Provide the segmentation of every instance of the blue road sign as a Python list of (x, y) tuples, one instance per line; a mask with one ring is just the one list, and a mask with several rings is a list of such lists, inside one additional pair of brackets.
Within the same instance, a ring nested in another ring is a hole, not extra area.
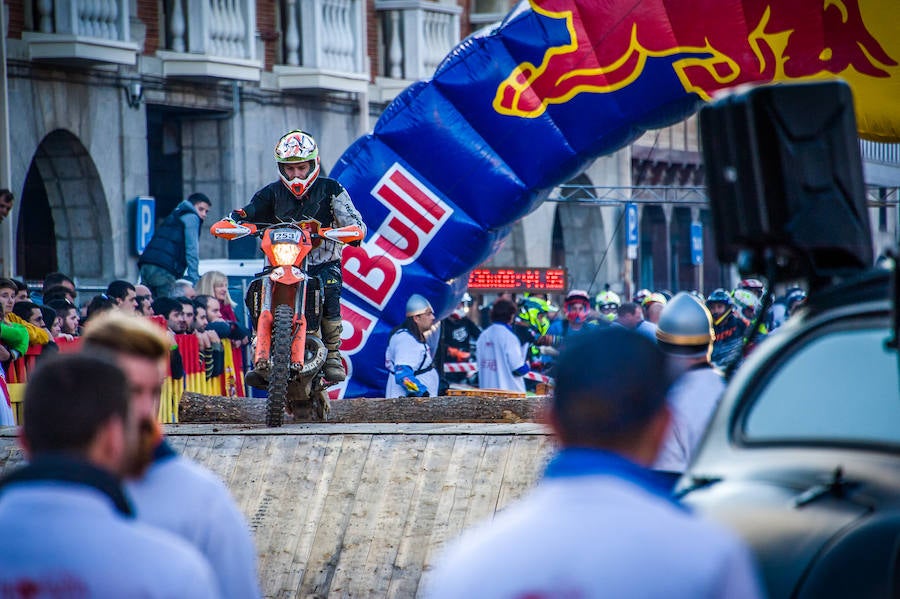
[(135, 198), (135, 219), (134, 223), (135, 237), (135, 250), (138, 255), (142, 254), (154, 234), (155, 228), (155, 197), (139, 196)]
[(703, 230), (702, 223), (698, 222), (693, 222), (690, 227), (691, 249), (691, 261), (693, 265), (698, 266), (703, 264)]
[(634, 203), (626, 203), (625, 207), (626, 215), (626, 250), (627, 258), (632, 259), (637, 258), (637, 250), (639, 243), (638, 205)]

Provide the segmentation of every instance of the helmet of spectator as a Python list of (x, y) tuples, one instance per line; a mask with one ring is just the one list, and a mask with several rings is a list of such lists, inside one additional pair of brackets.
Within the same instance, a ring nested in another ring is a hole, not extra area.
[(709, 295), (706, 300), (706, 304), (713, 303), (722, 303), (727, 305), (731, 305), (731, 297), (725, 289), (721, 288), (717, 288), (712, 292)]
[(749, 278), (741, 280), (737, 287), (739, 289), (748, 290), (754, 293), (758, 299), (762, 295), (764, 290), (764, 286), (762, 282), (757, 279)]
[(685, 292), (681, 292), (675, 295), (667, 304), (661, 313), (656, 334), (657, 340), (663, 350), (669, 354), (687, 357), (701, 357), (707, 355), (711, 351), (713, 342), (715, 337), (712, 317), (708, 309), (700, 300)]
[(597, 294), (595, 299), (596, 309), (601, 313), (601, 317), (606, 320), (611, 322), (615, 320), (617, 314), (617, 310), (621, 303), (620, 297), (614, 292), (609, 290), (605, 290)]
[(643, 305), (643, 302), (650, 296), (652, 292), (648, 289), (644, 288), (637, 291), (633, 294), (632, 299), (633, 302), (639, 305)]
[(753, 317), (759, 305), (759, 299), (754, 292), (748, 289), (738, 288), (733, 291), (732, 296), (732, 302), (741, 314), (748, 319)]
[(658, 303), (664, 306), (668, 303), (667, 298), (661, 293), (656, 292), (650, 294), (642, 301), (641, 305), (645, 308), (654, 303)]
[(434, 311), (429, 301), (423, 296), (418, 294), (411, 295), (406, 304), (406, 316), (409, 317), (415, 316), (426, 313), (430, 310)]

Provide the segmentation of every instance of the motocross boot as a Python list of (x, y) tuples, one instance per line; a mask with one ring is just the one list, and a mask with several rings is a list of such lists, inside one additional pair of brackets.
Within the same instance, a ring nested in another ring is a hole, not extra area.
[(332, 320), (322, 319), (321, 326), (322, 340), (328, 352), (325, 364), (323, 370), (323, 374), (328, 381), (335, 382), (339, 382), (346, 379), (346, 372), (343, 366), (339, 350), (341, 342), (342, 320)]

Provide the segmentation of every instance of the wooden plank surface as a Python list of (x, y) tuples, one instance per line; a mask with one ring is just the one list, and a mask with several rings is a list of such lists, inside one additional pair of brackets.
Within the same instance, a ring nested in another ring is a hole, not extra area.
[[(254, 532), (258, 553), (261, 586), (266, 597), (413, 597), (421, 594), (429, 572), (445, 544), (470, 526), (486, 519), (529, 490), (537, 479), (551, 447), (547, 430), (539, 424), (417, 423), (293, 424), (276, 429), (244, 425), (200, 424), (165, 426), (169, 441), (175, 449), (211, 469), (226, 482)], [(24, 458), (17, 446), (14, 427), (0, 428), (0, 475), (21, 464)]]

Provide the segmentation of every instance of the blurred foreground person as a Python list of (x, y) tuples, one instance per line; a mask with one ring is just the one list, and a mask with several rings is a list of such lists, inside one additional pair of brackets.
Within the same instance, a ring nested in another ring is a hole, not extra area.
[(667, 358), (651, 340), (633, 332), (613, 327), (570, 336), (558, 362), (556, 386), (548, 417), (561, 449), (551, 460), (539, 485), (525, 498), (496, 515), (492, 521), (468, 532), (449, 547), (426, 586), (432, 597), (656, 597), (677, 598), (716, 597), (740, 598), (760, 596), (749, 550), (731, 534), (688, 513), (659, 486), (659, 478), (646, 468), (656, 458), (670, 421), (665, 398), (671, 380)]
[(210, 561), (224, 597), (260, 597), (256, 568), (256, 551), (249, 527), (223, 482), (210, 471), (175, 452), (165, 441), (158, 420), (161, 388), (166, 375), (166, 363), (169, 353), (168, 340), (162, 329), (147, 319), (112, 313), (90, 323), (82, 338), (86, 352), (110, 352), (127, 376), (131, 387), (132, 416), (129, 427), (139, 436), (139, 450), (129, 464), (127, 490), (133, 499), (138, 519), (176, 534), (194, 545)]
[(85, 355), (62, 355), (49, 360), (30, 376), (25, 395), (21, 443), (31, 463), (0, 480), (0, 545), (0, 589), (8, 591), (2, 596), (40, 597), (219, 597), (216, 583), (207, 561), (190, 544), (160, 529), (136, 521), (120, 483), (132, 439), (129, 427), (129, 385), (121, 370), (109, 361)]

